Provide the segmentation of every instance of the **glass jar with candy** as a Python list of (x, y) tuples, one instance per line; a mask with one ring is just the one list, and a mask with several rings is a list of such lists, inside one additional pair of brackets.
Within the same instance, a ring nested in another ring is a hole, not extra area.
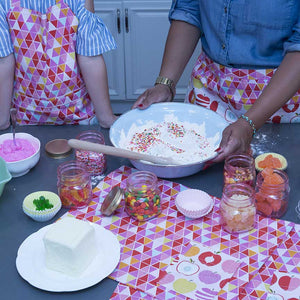
[[(87, 167), (88, 172), (93, 176), (97, 176), (101, 175), (105, 172), (107, 165), (106, 157), (105, 154), (86, 150), (82, 150), (76, 149), (75, 155), (77, 160), (80, 162), (84, 163)], [(105, 145), (105, 140), (103, 135), (102, 133), (97, 131), (89, 130), (90, 131), (85, 131), (79, 134), (76, 138), (80, 140), (101, 144)]]
[(256, 186), (255, 188), (256, 192), (255, 196), (256, 200), (257, 212), (262, 215), (268, 217), (280, 218), (286, 211), (288, 206), (289, 193), (290, 191), (288, 175), (283, 171), (275, 169), (270, 168), (266, 168), (257, 174)]
[(125, 193), (125, 209), (128, 215), (139, 221), (145, 221), (153, 218), (157, 216), (161, 213), (161, 200), (160, 193), (157, 186), (157, 177), (154, 173), (146, 171), (138, 171), (131, 174), (127, 179)]
[(92, 188), (90, 176), (89, 172), (87, 170), (86, 165), (82, 163), (75, 160), (65, 162), (58, 166), (57, 173), (57, 183), (58, 193), (60, 198), (62, 202), (63, 207), (68, 208), (82, 208), (88, 205), (92, 198)]
[(224, 186), (235, 183), (244, 183), (249, 185), (253, 187), (255, 186), (255, 182), (256, 174), (254, 158), (252, 156), (245, 154), (234, 154), (229, 156), (225, 159), (224, 168)]
[(221, 224), (226, 231), (230, 233), (238, 233), (248, 231), (254, 228), (255, 222), (256, 211), (255, 200), (255, 192), (253, 187), (247, 184), (243, 183), (234, 183), (228, 185), (224, 187), (220, 205)]

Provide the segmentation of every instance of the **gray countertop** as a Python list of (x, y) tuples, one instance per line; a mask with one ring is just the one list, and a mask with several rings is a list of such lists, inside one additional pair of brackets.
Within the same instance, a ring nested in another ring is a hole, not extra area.
[[(37, 165), (26, 175), (13, 179), (7, 183), (0, 199), (0, 255), (1, 259), (0, 268), (0, 283), (1, 299), (31, 299), (49, 299), (55, 296), (59, 299), (81, 299), (85, 297), (104, 300), (109, 299), (118, 282), (107, 278), (92, 287), (83, 290), (70, 293), (55, 293), (43, 291), (32, 286), (20, 277), (15, 266), (17, 251), (22, 242), (31, 234), (46, 225), (50, 224), (68, 211), (62, 208), (52, 220), (43, 223), (35, 222), (23, 213), (22, 204), (24, 197), (29, 193), (40, 190), (49, 190), (57, 193), (56, 182), (57, 178), (56, 173), (57, 167), (60, 163), (74, 158), (74, 153), (65, 159), (54, 159), (47, 156), (44, 149), (46, 143), (51, 140), (59, 138), (69, 139), (74, 138), (81, 132), (87, 130), (101, 130), (105, 136), (106, 144), (111, 145), (109, 138), (109, 131), (96, 126), (72, 126), (34, 126), (18, 127), (16, 131), (29, 133), (41, 140), (41, 156)], [(253, 142), (254, 156), (266, 152), (276, 152), (285, 156), (288, 162), (287, 173), (289, 177), (291, 190), (288, 210), (282, 218), (296, 223), (300, 222), (295, 210), (300, 198), (300, 183), (299, 176), (300, 158), (299, 154), (300, 138), (300, 124), (266, 124), (258, 133)], [(201, 189), (214, 196), (221, 197), (223, 184), (223, 163), (213, 165), (209, 168), (194, 175), (182, 178), (170, 179), (188, 187)], [(131, 166), (127, 159), (107, 156), (107, 174), (123, 165)], [(7, 130), (2, 133), (10, 132)]]

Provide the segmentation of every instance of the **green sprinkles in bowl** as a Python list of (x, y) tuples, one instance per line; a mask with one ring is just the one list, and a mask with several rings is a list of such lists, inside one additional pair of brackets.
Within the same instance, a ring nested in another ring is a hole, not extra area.
[(38, 211), (44, 211), (44, 210), (53, 208), (53, 203), (52, 205), (49, 201), (49, 199), (47, 199), (43, 196), (40, 196), (39, 199), (35, 199), (34, 198), (33, 203)]

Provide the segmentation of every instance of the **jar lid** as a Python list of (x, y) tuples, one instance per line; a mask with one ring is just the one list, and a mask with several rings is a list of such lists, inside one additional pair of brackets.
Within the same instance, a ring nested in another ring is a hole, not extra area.
[(68, 141), (65, 139), (54, 139), (56, 140), (49, 141), (45, 146), (45, 150), (46, 152), (50, 157), (58, 159), (67, 157), (69, 155), (72, 153), (72, 148), (68, 145)]
[(114, 186), (107, 196), (105, 198), (101, 206), (101, 210), (100, 208), (101, 213), (107, 216), (110, 216), (118, 207), (122, 199), (124, 192), (119, 186)]

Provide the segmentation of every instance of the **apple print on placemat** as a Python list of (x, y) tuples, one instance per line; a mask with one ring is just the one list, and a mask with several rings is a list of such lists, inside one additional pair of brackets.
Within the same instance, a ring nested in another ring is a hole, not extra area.
[(222, 288), (234, 274), (240, 265), (240, 261), (230, 256), (219, 251), (215, 251), (211, 248), (202, 245), (198, 243), (193, 242), (193, 244), (188, 244), (184, 249), (183, 254), (181, 254), (177, 257), (173, 258), (171, 264), (166, 268), (164, 276), (161, 276), (158, 281), (158, 284), (163, 285), (168, 290), (172, 290), (180, 294), (182, 294), (193, 299), (214, 299)]
[(299, 300), (300, 298), (300, 275), (295, 273), (292, 273), (284, 272), (276, 270), (273, 275), (267, 298), (267, 300), (278, 300), (276, 299), (285, 300)]

